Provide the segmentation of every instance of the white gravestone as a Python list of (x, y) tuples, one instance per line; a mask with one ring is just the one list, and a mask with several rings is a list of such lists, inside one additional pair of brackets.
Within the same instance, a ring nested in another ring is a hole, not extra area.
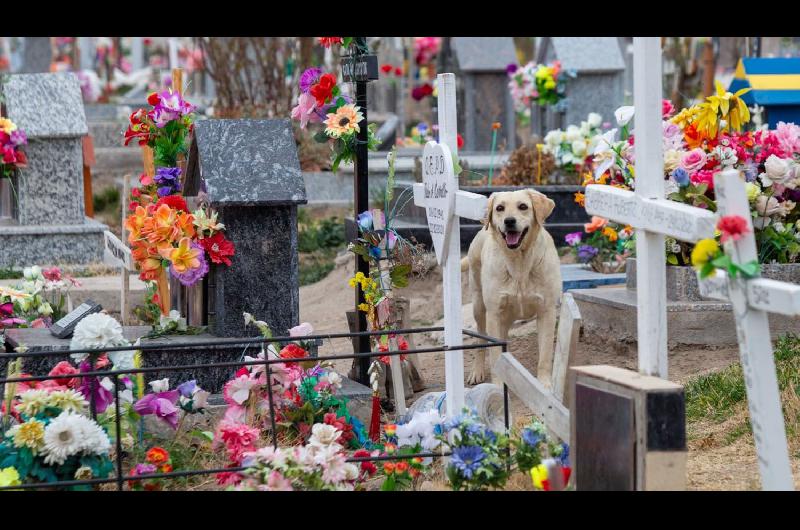
[(630, 225), (635, 229), (637, 260), (637, 330), (639, 372), (667, 379), (668, 373), (667, 345), (665, 235), (688, 242), (714, 235), (714, 213), (665, 199), (662, 144), (662, 94), (660, 37), (634, 37), (634, 102), (636, 110), (635, 123), (635, 192), (603, 185), (591, 185), (586, 188), (585, 204), (587, 213)]
[[(452, 156), (457, 153), (457, 138), (455, 76), (450, 73), (437, 75), (438, 91), (438, 118), (440, 143), (430, 142), (425, 147), (423, 156), (430, 155), (430, 160), (423, 159), (423, 182), (413, 186), (415, 204), (426, 209), (432, 231), (431, 236), (436, 250), (437, 258), (443, 269), (444, 325), (444, 340), (446, 346), (459, 346), (462, 342), (462, 311), (460, 253), (460, 216), (479, 221), (485, 217), (487, 197), (458, 190), (458, 176), (454, 174)], [(446, 403), (448, 417), (459, 414), (464, 406), (464, 371), (462, 350), (450, 350), (445, 353)], [(431, 212), (428, 206), (441, 211), (442, 219), (437, 211)], [(443, 185), (445, 189), (437, 192), (436, 188)], [(439, 234), (441, 226), (445, 234)]]
[[(703, 296), (731, 302), (734, 313), (751, 422), (763, 488), (767, 490), (794, 490), (782, 410), (768, 322), (768, 312), (792, 316), (800, 316), (800, 286), (763, 278), (745, 279), (740, 276), (729, 278), (725, 272), (717, 270), (715, 275), (699, 281), (700, 292)], [(725, 250), (735, 263), (742, 264), (758, 259), (749, 206), (743, 181), (737, 170), (728, 170), (715, 175), (715, 191), (719, 215), (738, 215), (747, 221), (748, 232), (737, 241), (727, 241)]]

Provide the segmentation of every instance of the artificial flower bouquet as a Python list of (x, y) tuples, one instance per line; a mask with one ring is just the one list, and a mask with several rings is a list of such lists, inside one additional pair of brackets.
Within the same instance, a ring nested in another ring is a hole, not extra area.
[(596, 113), (590, 113), (585, 121), (581, 122), (580, 126), (569, 125), (565, 131), (558, 129), (550, 131), (545, 135), (542, 152), (553, 155), (556, 167), (567, 173), (574, 174), (583, 173), (585, 169), (590, 168), (592, 163), (592, 153), (600, 140), (602, 128), (602, 117)]
[(566, 97), (566, 76), (576, 77), (574, 72), (562, 70), (560, 61), (556, 60), (549, 64), (538, 64), (533, 61), (519, 67), (515, 64), (508, 65), (507, 70), (510, 79), (508, 84), (517, 114), (524, 123), (530, 122), (530, 106), (535, 103), (540, 106), (554, 105)]
[(332, 73), (324, 73), (321, 68), (313, 67), (304, 71), (300, 77), (299, 84), (300, 93), (297, 104), (291, 111), (292, 118), (299, 121), (301, 129), (305, 129), (309, 123), (322, 123), (325, 127), (314, 136), (315, 141), (322, 143), (330, 142), (332, 151), (332, 171), (336, 172), (341, 163), (353, 162), (357, 140), (357, 134), (361, 131), (361, 127), (366, 126), (368, 130), (368, 148), (376, 151), (379, 142), (375, 135), (375, 124), (365, 125), (361, 108), (355, 105), (350, 97), (342, 93), (341, 87), (337, 82), (336, 75)]
[[(569, 481), (571, 470), (569, 463), (569, 446), (563, 442), (558, 443), (551, 439), (544, 424), (535, 419), (531, 423), (520, 430), (517, 436), (512, 437), (511, 444), (514, 449), (514, 460), (519, 470), (530, 474), (535, 489), (547, 491), (556, 486), (562, 490)], [(559, 477), (548, 476), (548, 470), (558, 469), (563, 476)]]
[(0, 117), (0, 178), (9, 178), (15, 175), (16, 168), (23, 167), (27, 164), (27, 159), (25, 151), (21, 148), (27, 144), (27, 138), (25, 132), (21, 129), (8, 118)]
[(602, 273), (612, 273), (624, 270), (626, 260), (635, 249), (635, 241), (633, 237), (633, 230), (631, 226), (622, 226), (597, 216), (593, 216), (590, 223), (584, 225), (584, 233), (578, 232), (567, 234), (565, 240), (578, 262), (588, 264), (595, 270)]
[(170, 88), (160, 92), (153, 92), (148, 97), (147, 103), (151, 106), (151, 110), (139, 109), (130, 115), (128, 128), (125, 132), (125, 145), (136, 139), (141, 146), (146, 145), (153, 149), (155, 164), (169, 167), (176, 166), (178, 162), (178, 156), (187, 152), (187, 138), (192, 131), (196, 107), (184, 100), (179, 92)]
[(74, 286), (80, 286), (79, 282), (56, 267), (45, 269), (37, 266), (23, 268), (23, 280), (18, 284), (12, 287), (0, 286), (0, 328), (9, 327), (27, 327), (38, 328), (47, 327), (64, 316), (71, 305), (69, 301), (69, 289)]

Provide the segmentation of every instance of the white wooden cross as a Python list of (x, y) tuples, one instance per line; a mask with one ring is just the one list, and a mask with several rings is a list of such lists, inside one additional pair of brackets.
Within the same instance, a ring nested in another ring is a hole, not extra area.
[[(426, 208), (429, 226), (438, 261), (443, 269), (444, 341), (446, 346), (456, 346), (462, 343), (462, 320), (460, 224), (459, 217), (479, 220), (485, 217), (487, 198), (482, 195), (458, 190), (458, 177), (454, 172), (452, 155), (457, 155), (457, 126), (455, 80), (454, 74), (446, 73), (437, 75), (438, 91), (438, 119), (440, 143), (428, 142), (423, 150), (423, 182), (413, 185), (415, 205)], [(446, 395), (447, 416), (454, 416), (460, 413), (464, 405), (464, 379), (463, 350), (453, 350), (445, 352)]]
[[(734, 313), (751, 422), (763, 488), (767, 490), (793, 490), (793, 481), (768, 322), (768, 312), (792, 316), (800, 316), (800, 286), (764, 278), (744, 279), (740, 276), (732, 280), (724, 271), (717, 270), (714, 275), (704, 280), (698, 278), (701, 294), (707, 297), (730, 302)], [(749, 205), (744, 183), (737, 170), (728, 170), (715, 175), (714, 181), (718, 215), (738, 215), (746, 220), (749, 231), (740, 240), (726, 242), (726, 252), (735, 263), (742, 264), (758, 259)]]
[(630, 225), (635, 229), (637, 261), (637, 331), (639, 372), (666, 379), (668, 374), (667, 343), (665, 235), (684, 241), (694, 241), (707, 237), (713, 237), (715, 217), (711, 212), (665, 199), (662, 141), (662, 103), (661, 54), (660, 37), (634, 37), (634, 66), (635, 146), (635, 192), (604, 185), (586, 186), (585, 205), (587, 213)]

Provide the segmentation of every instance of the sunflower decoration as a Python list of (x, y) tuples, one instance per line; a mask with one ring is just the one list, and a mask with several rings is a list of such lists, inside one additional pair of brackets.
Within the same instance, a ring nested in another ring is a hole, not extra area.
[(363, 114), (360, 112), (360, 108), (352, 104), (348, 104), (340, 107), (334, 112), (328, 114), (325, 123), (326, 127), (325, 132), (330, 138), (339, 138), (350, 134), (360, 132), (359, 124), (364, 118)]

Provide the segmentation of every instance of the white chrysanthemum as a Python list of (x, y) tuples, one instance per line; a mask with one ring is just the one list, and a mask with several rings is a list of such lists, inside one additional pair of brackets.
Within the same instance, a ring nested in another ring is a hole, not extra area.
[(71, 389), (50, 392), (49, 397), (49, 401), (50, 405), (60, 408), (64, 411), (70, 410), (76, 412), (81, 412), (84, 408), (88, 406), (88, 402), (81, 393)]
[(82, 445), (82, 432), (80, 419), (82, 416), (69, 412), (64, 412), (50, 422), (45, 429), (44, 439), (45, 445), (43, 452), (45, 456), (44, 460), (45, 464), (63, 464), (67, 458), (80, 452)]
[(44, 410), (50, 403), (49, 393), (45, 390), (37, 389), (33, 389), (22, 393), (20, 396), (20, 402), (18, 409), (21, 413), (31, 417)]
[(82, 438), (82, 452), (98, 455), (108, 454), (111, 448), (111, 444), (108, 435), (102, 427), (94, 421), (84, 416), (80, 417), (84, 420), (81, 422)]
[[(119, 322), (107, 314), (101, 313), (94, 313), (85, 317), (76, 325), (70, 345), (70, 349), (100, 349), (112, 347), (129, 345), (129, 342), (123, 337), (122, 328)], [(78, 361), (83, 360), (88, 354), (81, 353), (79, 354), (72, 354), (72, 357)]]

